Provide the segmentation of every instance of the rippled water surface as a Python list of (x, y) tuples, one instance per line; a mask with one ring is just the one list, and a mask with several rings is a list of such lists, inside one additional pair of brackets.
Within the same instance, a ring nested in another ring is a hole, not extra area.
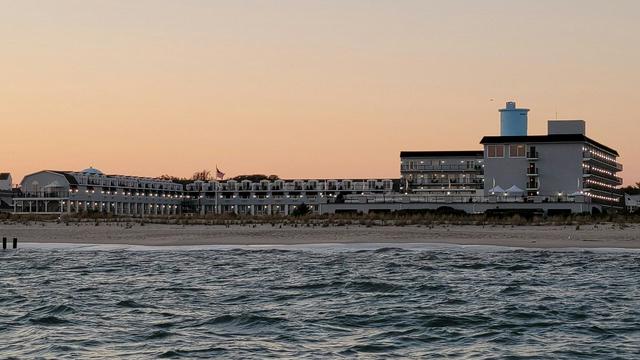
[(0, 357), (24, 358), (262, 358), (269, 357), (310, 358), (362, 357), (367, 358), (411, 357), (512, 358), (637, 358), (640, 354), (640, 252), (503, 250), (468, 248), (404, 249), (385, 248), (370, 250), (327, 248), (308, 250), (123, 250), (22, 249), (0, 252)]

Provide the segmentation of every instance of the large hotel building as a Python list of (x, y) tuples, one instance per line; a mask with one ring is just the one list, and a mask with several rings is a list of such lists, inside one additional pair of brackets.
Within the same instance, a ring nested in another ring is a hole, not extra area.
[(543, 213), (589, 213), (619, 210), (624, 207), (621, 190), (622, 179), (616, 175), (622, 170), (617, 151), (586, 136), (586, 123), (581, 120), (549, 120), (547, 135), (528, 135), (528, 109), (517, 108), (515, 102), (508, 102), (505, 108), (500, 110), (500, 136), (484, 136), (480, 141), (482, 149), (459, 151), (401, 151), (400, 156), (400, 179), (306, 179), (245, 181), (196, 181), (185, 186), (168, 180), (120, 175), (106, 175), (92, 167), (79, 172), (45, 170), (25, 176), (18, 190), (13, 192), (12, 207), (15, 214), (55, 214), (96, 212), (124, 216), (167, 216), (188, 213), (201, 214), (288, 215), (304, 203), (315, 213), (453, 210), (475, 213), (491, 211), (523, 211)]
[(131, 176), (113, 175), (106, 175), (94, 168), (89, 168), (79, 172), (45, 170), (25, 176), (20, 187), (22, 195), (13, 199), (14, 212), (19, 214), (26, 213), (79, 213), (98, 212), (107, 214), (132, 216), (175, 215), (181, 212), (181, 206), (185, 196), (182, 185), (166, 180)]

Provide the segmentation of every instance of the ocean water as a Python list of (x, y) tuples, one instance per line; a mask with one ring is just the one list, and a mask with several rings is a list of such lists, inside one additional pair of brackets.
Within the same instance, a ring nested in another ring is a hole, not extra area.
[(0, 252), (0, 358), (84, 358), (218, 358), (231, 359), (272, 358), (488, 358), (525, 359), (548, 358), (571, 359), (640, 358), (640, 252), (628, 251), (555, 251), (468, 247), (398, 248), (345, 248), (336, 246), (319, 247), (159, 249), (104, 247), (66, 248), (26, 248)]

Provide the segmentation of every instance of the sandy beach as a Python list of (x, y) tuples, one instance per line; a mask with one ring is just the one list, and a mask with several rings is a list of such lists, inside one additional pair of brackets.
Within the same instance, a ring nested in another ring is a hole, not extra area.
[(103, 223), (96, 227), (93, 223), (65, 224), (40, 222), (28, 224), (0, 224), (0, 237), (18, 238), (20, 243), (126, 244), (131, 245), (162, 246), (197, 245), (274, 245), (378, 243), (435, 243), (469, 245), (485, 245), (538, 248), (640, 248), (640, 225), (621, 226), (610, 224), (573, 226), (483, 226), (465, 225), (415, 226), (377, 226), (369, 227), (358, 225), (319, 227), (303, 227), (262, 225), (232, 226), (183, 225), (135, 224), (130, 226), (120, 223)]

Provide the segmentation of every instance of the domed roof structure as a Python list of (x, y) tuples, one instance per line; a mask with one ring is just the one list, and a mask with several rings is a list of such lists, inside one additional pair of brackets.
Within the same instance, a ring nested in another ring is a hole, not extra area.
[(92, 167), (90, 167), (88, 168), (81, 171), (81, 172), (85, 174), (92, 175), (104, 175), (104, 173), (99, 170)]

